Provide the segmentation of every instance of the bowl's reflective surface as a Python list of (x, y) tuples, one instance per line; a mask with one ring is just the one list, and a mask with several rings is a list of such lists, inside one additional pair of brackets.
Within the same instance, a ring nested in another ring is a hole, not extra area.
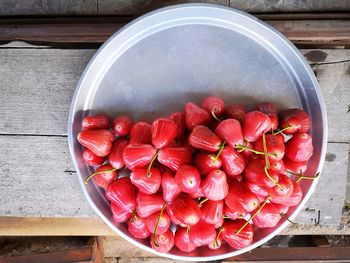
[[(111, 37), (96, 54), (87, 67), (79, 83), (72, 102), (69, 119), (69, 144), (74, 163), (87, 199), (104, 221), (117, 232), (132, 243), (151, 252), (148, 242), (133, 239), (128, 233), (124, 224), (115, 224), (112, 220), (108, 202), (105, 198), (103, 191), (92, 184), (85, 186), (83, 181), (91, 171), (81, 160), (81, 148), (76, 139), (76, 135), (80, 131), (82, 118), (90, 112), (105, 112), (112, 117), (122, 113), (128, 113), (136, 119), (152, 119), (158, 116), (167, 116), (170, 112), (181, 110), (187, 101), (200, 102), (207, 94), (220, 96), (228, 103), (243, 103), (249, 107), (257, 102), (270, 101), (282, 108), (301, 107), (309, 113), (312, 119), (312, 134), (314, 141), (314, 155), (310, 161), (308, 173), (312, 174), (321, 169), (325, 153), (327, 130), (324, 103), (316, 80), (310, 68), (295, 47), (277, 32), (249, 15), (230, 9), (212, 5), (191, 4), (176, 6), (155, 11), (136, 20)], [(276, 228), (256, 231), (253, 244), (245, 249), (236, 251), (226, 245), (215, 251), (203, 247), (190, 254), (183, 254), (175, 248), (167, 254), (157, 254), (177, 259), (194, 260), (214, 260), (240, 254), (262, 244), (282, 230), (289, 223), (283, 219)], [(300, 206), (290, 209), (287, 217), (294, 218), (308, 199), (317, 184), (317, 180), (311, 181), (307, 180), (301, 184), (305, 196)]]

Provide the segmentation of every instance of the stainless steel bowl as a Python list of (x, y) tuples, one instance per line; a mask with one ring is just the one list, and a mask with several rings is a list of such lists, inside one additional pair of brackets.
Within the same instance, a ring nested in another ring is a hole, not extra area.
[[(312, 121), (312, 133), (314, 145), (314, 154), (309, 163), (309, 173), (313, 174), (321, 170), (326, 151), (327, 123), (324, 102), (317, 82), (310, 67), (295, 47), (282, 35), (274, 29), (250, 15), (240, 11), (220, 6), (204, 4), (184, 4), (161, 9), (147, 14), (133, 21), (113, 35), (96, 53), (86, 68), (75, 91), (70, 110), (68, 127), (68, 135), (70, 150), (85, 196), (98, 215), (118, 234), (136, 246), (160, 256), (181, 260), (201, 261), (222, 259), (243, 253), (261, 245), (276, 235), (289, 224), (284, 219), (275, 228), (256, 231), (252, 245), (240, 250), (235, 250), (226, 245), (215, 251), (203, 247), (190, 254), (183, 253), (175, 248), (166, 254), (156, 252), (151, 249), (148, 242), (134, 239), (128, 232), (125, 224), (117, 224), (113, 222), (108, 202), (104, 195), (104, 191), (92, 184), (86, 185), (82, 182), (93, 171), (83, 163), (81, 156), (82, 148), (75, 138), (81, 127), (81, 120), (90, 112), (104, 112), (112, 116), (122, 113), (129, 113), (136, 119), (147, 119), (166, 115), (173, 111), (182, 109), (186, 101), (200, 102), (208, 94), (221, 96), (227, 103), (240, 102), (249, 106), (257, 102), (268, 101), (276, 103), (280, 108), (301, 107), (310, 114)], [(311, 195), (318, 181), (305, 180), (302, 184), (304, 198), (299, 206), (289, 210), (288, 216), (291, 220), (297, 215)]]

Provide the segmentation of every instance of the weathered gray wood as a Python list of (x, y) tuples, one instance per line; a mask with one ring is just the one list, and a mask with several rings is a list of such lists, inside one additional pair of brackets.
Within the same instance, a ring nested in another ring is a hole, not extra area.
[(59, 0), (61, 1), (53, 0), (0, 0), (0, 15), (72, 15), (97, 14), (97, 0), (81, 0), (77, 1), (65, 0)]
[[(81, 73), (95, 50), (72, 50), (50, 49), (0, 49), (0, 70), (1, 74), (0, 89), (1, 93), (0, 100), (0, 112), (5, 113), (0, 120), (0, 134), (33, 134), (56, 135), (66, 135), (67, 116), (72, 95)], [(302, 50), (311, 63), (319, 63), (314, 68), (318, 76), (324, 98), (326, 102), (329, 122), (329, 140), (335, 142), (348, 142), (350, 138), (350, 119), (346, 113), (347, 106), (350, 98), (350, 88), (348, 84), (350, 80), (350, 50)]]
[(73, 168), (68, 149), (67, 139), (64, 137), (28, 136), (0, 136), (0, 212), (0, 216), (29, 216), (58, 217), (91, 216), (95, 215), (89, 206), (81, 190), (76, 174), (71, 172)]
[(249, 12), (301, 12), (324, 11), (333, 11), (350, 10), (350, 1), (337, 0), (327, 1), (301, 0), (258, 0), (260, 1), (252, 0), (230, 0), (230, 6), (236, 8)]

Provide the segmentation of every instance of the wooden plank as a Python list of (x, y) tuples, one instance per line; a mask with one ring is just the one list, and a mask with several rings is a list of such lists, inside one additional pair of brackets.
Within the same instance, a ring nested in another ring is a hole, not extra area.
[[(36, 19), (9, 19), (0, 21), (0, 41), (12, 41), (17, 40), (41, 43), (96, 43), (101, 44), (116, 31), (122, 27), (126, 22), (130, 21), (132, 17), (97, 17), (93, 18), (74, 18)], [(266, 22), (273, 26), (289, 38), (294, 44), (311, 45), (323, 45), (346, 46), (350, 45), (350, 13), (342, 15), (349, 18), (341, 20), (335, 19), (331, 20), (327, 19), (319, 20), (315, 16), (313, 20), (297, 20), (293, 19), (289, 20), (276, 20), (271, 15), (266, 17)]]
[(301, 1), (289, 0), (285, 1), (277, 0), (272, 1), (270, 0), (251, 1), (241, 0), (230, 0), (230, 6), (236, 8), (249, 12), (296, 12), (335, 11), (350, 10), (350, 2), (348, 1), (337, 0), (327, 1), (323, 1), (305, 0)]
[[(0, 49), (0, 69), (1, 75), (0, 90), (3, 91), (0, 97), (0, 111), (5, 113), (0, 120), (0, 134), (31, 134), (54, 135), (66, 135), (68, 110), (75, 87), (85, 66), (96, 50), (38, 49), (24, 49)], [(329, 121), (329, 140), (333, 142), (348, 142), (350, 138), (350, 128), (350, 120), (347, 116), (346, 111), (350, 94), (350, 88), (348, 84), (350, 80), (349, 70), (350, 66), (350, 50), (301, 50), (312, 64), (316, 63), (313, 67), (317, 73), (326, 104)], [(54, 91), (55, 96), (51, 96)]]
[(82, 217), (95, 215), (85, 199), (79, 184), (78, 179), (75, 173), (70, 171), (74, 170), (70, 157), (66, 137), (28, 136), (0, 136), (0, 190), (1, 194), (0, 205), (0, 216), (20, 216), (73, 217), (77, 216)]
[(97, 13), (97, 0), (86, 0), (72, 1), (38, 0), (28, 0), (24, 1), (20, 0), (0, 0), (0, 16), (23, 15), (91, 15)]

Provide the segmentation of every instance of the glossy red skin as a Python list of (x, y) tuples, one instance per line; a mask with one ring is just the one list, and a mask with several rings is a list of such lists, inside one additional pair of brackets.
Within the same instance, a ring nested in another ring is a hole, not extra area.
[(182, 227), (186, 227), (188, 226), (184, 224), (175, 217), (171, 208), (171, 206), (167, 206), (166, 209), (166, 211), (170, 218), (172, 223), (175, 223), (173, 224), (178, 225)]
[(133, 123), (130, 117), (124, 115), (120, 115), (113, 120), (113, 124), (112, 125), (115, 135), (120, 137), (125, 136), (129, 134)]
[(93, 115), (85, 117), (82, 122), (82, 130), (89, 130), (104, 129), (108, 129), (109, 127), (109, 120), (107, 116), (103, 114), (99, 114), (97, 115)]
[[(252, 151), (246, 150), (241, 151), (239, 152), (245, 156), (247, 160), (254, 155)], [(248, 148), (250, 149), (254, 149), (254, 144), (251, 142), (244, 142), (244, 144), (243, 145)]]
[(143, 144), (128, 144), (125, 148), (123, 152), (123, 160), (126, 166), (131, 170), (135, 169), (136, 168), (141, 168), (145, 167), (149, 164), (156, 153), (156, 149), (151, 145)]
[(238, 207), (243, 207), (245, 211), (250, 212), (254, 211), (258, 206), (259, 205), (259, 201), (255, 195), (249, 189), (244, 183), (236, 182), (232, 182), (229, 187), (229, 190), (225, 200), (226, 205), (232, 210), (234, 210)]
[(212, 170), (207, 176), (201, 185), (201, 186), (204, 196), (210, 200), (215, 201), (223, 200), (226, 196), (228, 193), (229, 186), (226, 179), (226, 175), (223, 171), (219, 170)]
[(201, 217), (201, 211), (199, 207), (198, 206), (197, 202), (188, 196), (184, 195), (180, 195), (180, 196), (176, 198), (170, 206), (170, 208), (172, 211), (174, 218), (178, 221), (185, 225), (193, 226), (193, 225), (197, 224)]
[(157, 192), (161, 184), (162, 177), (160, 171), (156, 168), (152, 167), (150, 171), (150, 175), (148, 175), (148, 169), (146, 168), (136, 168), (131, 172), (130, 177), (132, 183), (138, 188), (140, 192), (147, 194), (153, 194)]
[(218, 201), (214, 201), (208, 200), (202, 204), (201, 211), (201, 219), (207, 223), (216, 226), (221, 226), (223, 222), (224, 201), (222, 200)]
[(164, 148), (165, 147), (176, 137), (177, 133), (177, 126), (174, 121), (171, 120), (166, 118), (157, 118), (152, 124), (152, 143), (156, 149)]
[(243, 137), (241, 125), (239, 121), (235, 119), (227, 119), (222, 121), (218, 124), (218, 125), (215, 130), (215, 134), (217, 134), (222, 140), (226, 142), (226, 144), (234, 148), (236, 145), (240, 145), (243, 144)]
[(230, 105), (226, 105), (225, 108), (225, 117), (227, 118), (236, 119), (240, 122), (242, 123), (244, 117), (246, 113), (246, 111), (244, 105), (238, 104), (232, 104)]
[(302, 162), (306, 161), (310, 159), (313, 153), (313, 148), (312, 139), (311, 135), (310, 135), (306, 133), (297, 133), (293, 135), (293, 136), (286, 144), (286, 155), (289, 160), (296, 162)]
[(105, 162), (103, 161), (107, 158), (98, 156), (92, 152), (92, 151), (88, 149), (84, 149), (84, 151), (82, 153), (82, 158), (85, 164), (89, 165), (90, 166), (96, 166), (100, 165)]
[[(302, 191), (298, 182), (292, 181), (293, 183), (293, 191), (291, 195), (289, 197), (281, 198), (278, 201), (277, 199), (278, 203), (291, 207), (289, 206), (295, 206), (299, 204), (301, 202), (303, 195)], [(276, 200), (271, 200), (271, 202), (276, 202)]]
[[(96, 185), (102, 188), (106, 189), (109, 184), (115, 180), (118, 176), (118, 172), (117, 171), (113, 171), (111, 172), (106, 172), (94, 175), (93, 178), (94, 181)], [(101, 172), (109, 170), (111, 170), (114, 168), (109, 164), (104, 164), (97, 168), (95, 172)]]
[(164, 204), (164, 201), (161, 195), (155, 194), (150, 195), (139, 192), (136, 197), (137, 205), (136, 209), (138, 214), (142, 217), (144, 218), (149, 216), (152, 214), (157, 212), (161, 210)]
[(177, 127), (177, 136), (175, 137), (179, 138), (183, 137), (186, 128), (186, 124), (185, 115), (183, 112), (173, 112), (169, 117), (170, 120), (174, 121)]
[(285, 168), (286, 171), (290, 171), (297, 174), (304, 173), (307, 169), (307, 161), (301, 162), (296, 162), (292, 161), (287, 158), (284, 158), (283, 160)]
[(271, 170), (278, 173), (284, 173), (285, 171), (284, 161), (282, 160), (278, 160), (280, 161), (270, 161), (270, 170)]
[(253, 219), (253, 223), (256, 227), (261, 228), (271, 228), (276, 226), (280, 220), (281, 216), (279, 211), (275, 205), (271, 203), (267, 203), (256, 215)]
[(219, 249), (221, 247), (222, 243), (222, 235), (220, 234), (217, 238), (216, 242), (214, 238), (214, 241), (209, 244), (208, 247), (213, 250)]
[(128, 177), (123, 177), (112, 182), (107, 188), (105, 193), (108, 200), (115, 203), (126, 210), (132, 212), (136, 207), (136, 187), (133, 185)]
[(279, 212), (281, 216), (282, 217), (287, 214), (289, 210), (289, 206), (282, 204), (275, 204), (275, 205)]
[(155, 250), (162, 253), (166, 253), (171, 250), (171, 249), (174, 245), (174, 234), (169, 230), (164, 233), (165, 234), (157, 235), (155, 236), (158, 246), (155, 246), (154, 242), (154, 238), (152, 234), (150, 242), (151, 243), (151, 247)]
[(206, 245), (208, 245), (215, 240), (216, 235), (216, 231), (213, 225), (207, 223), (202, 220), (201, 220), (195, 225), (191, 226), (189, 233), (189, 238), (192, 243), (196, 246), (198, 247)]
[(176, 232), (175, 235), (175, 246), (181, 251), (186, 252), (190, 252), (196, 249), (196, 247), (194, 243), (190, 241), (189, 236), (189, 234), (187, 234), (187, 229), (185, 228), (181, 228), (179, 227)]
[(224, 101), (220, 98), (216, 96), (207, 96), (203, 101), (201, 107), (205, 109), (210, 115), (213, 113), (214, 113), (216, 117), (220, 117), (224, 112)]
[[(250, 190), (253, 193), (258, 197), (259, 201), (262, 200), (264, 200), (268, 194), (267, 188), (268, 190), (269, 188), (260, 187), (260, 186), (252, 182), (248, 181), (245, 184)], [(263, 198), (261, 198), (259, 200), (259, 196)]]
[(223, 211), (224, 215), (228, 216), (231, 220), (235, 220), (241, 216), (245, 216), (246, 212), (242, 206), (241, 205), (237, 205), (237, 207), (235, 207), (235, 210), (230, 209), (225, 203)]
[[(158, 235), (160, 234), (164, 234), (169, 228), (171, 220), (170, 219), (169, 215), (164, 211), (161, 218), (160, 218), (156, 234)], [(160, 215), (160, 212), (157, 212), (147, 217), (146, 220), (147, 229), (152, 233), (154, 233), (157, 222)]]
[[(265, 161), (263, 160), (250, 160), (247, 165), (245, 171), (245, 178), (249, 181), (256, 184), (261, 187), (271, 188), (275, 186), (275, 183), (270, 180), (266, 175), (264, 169), (264, 165)], [(278, 173), (275, 172), (271, 170), (268, 170), (269, 175), (276, 181), (278, 182), (279, 178)]]
[(285, 139), (283, 135), (284, 134), (279, 133), (281, 134), (276, 134), (274, 135), (276, 138), (277, 139), (282, 143), (285, 143)]
[(270, 114), (268, 115), (271, 121), (271, 130), (275, 130), (277, 129), (279, 124), (278, 115), (276, 114)]
[(240, 219), (238, 219), (234, 221), (228, 221), (223, 224), (223, 229), (222, 234), (221, 234), (224, 240), (232, 247), (236, 249), (240, 249), (244, 248), (248, 246), (252, 243), (253, 239), (253, 229), (251, 225), (249, 224), (242, 229), (237, 235), (236, 233), (246, 222), (247, 221)]
[(112, 201), (111, 206), (112, 216), (115, 222), (122, 223), (122, 222), (126, 222), (132, 215), (132, 213), (131, 212), (124, 209), (117, 204), (113, 202)]
[(207, 127), (202, 125), (199, 125), (194, 128), (189, 136), (189, 141), (190, 145), (197, 149), (206, 150), (204, 151), (212, 152), (216, 152), (219, 150), (222, 143), (221, 139), (213, 132)]
[[(285, 152), (285, 147), (283, 142), (282, 142), (273, 135), (271, 134), (266, 134), (265, 136), (267, 152), (272, 154), (276, 154), (276, 156), (268, 156), (269, 160), (274, 161), (278, 161), (283, 159)], [(263, 139), (261, 136), (255, 143), (255, 150), (262, 152), (264, 152)]]
[(175, 178), (171, 172), (164, 172), (162, 175), (161, 183), (162, 187), (162, 192), (163, 198), (168, 204), (172, 203), (175, 198), (181, 193), (181, 190), (177, 184), (175, 180)]
[(246, 161), (244, 156), (243, 155), (232, 148), (228, 146), (225, 146), (225, 147), (221, 153), (220, 157), (219, 157), (222, 163), (222, 167), (227, 176), (235, 176), (241, 174), (245, 168), (246, 164)]
[(281, 190), (277, 185), (275, 187), (271, 188), (268, 189), (268, 193), (271, 198), (271, 202), (275, 203), (279, 203), (283, 204), (285, 199), (286, 198), (290, 196), (293, 192), (294, 186), (292, 181), (288, 176), (283, 174), (279, 174), (279, 184), (285, 189)]
[(167, 148), (160, 149), (158, 152), (157, 160), (162, 164), (166, 166), (175, 172), (182, 166), (184, 165), (191, 164), (192, 162), (192, 152), (190, 148), (186, 147), (165, 147)]
[(242, 127), (244, 139), (249, 142), (254, 142), (258, 140), (262, 134), (270, 130), (272, 124), (270, 118), (265, 114), (259, 111), (252, 111), (250, 112), (249, 112), (244, 116), (243, 121)]
[(206, 125), (210, 123), (211, 119), (211, 117), (208, 112), (204, 109), (195, 104), (195, 103), (190, 102), (185, 105), (185, 115), (186, 125), (189, 130), (191, 130), (194, 128), (199, 125)]
[(194, 192), (200, 187), (201, 181), (200, 173), (196, 167), (189, 165), (182, 165), (178, 170), (175, 175), (175, 180), (181, 190), (182, 191), (186, 193), (192, 193)]
[(204, 194), (202, 189), (201, 186), (194, 192), (188, 194), (192, 197), (190, 198), (194, 198), (196, 199), (204, 197)]
[(258, 111), (264, 112), (263, 113), (268, 115), (271, 114), (277, 114), (277, 109), (275, 105), (271, 103), (267, 102), (262, 102), (264, 103), (260, 103), (255, 106), (255, 109)]
[(306, 112), (300, 109), (292, 108), (294, 109), (289, 109), (281, 111), (279, 115), (280, 115), (280, 123), (281, 129), (283, 129), (289, 126), (293, 127), (284, 131), (285, 134), (293, 134), (297, 132), (305, 133), (309, 131), (311, 125), (310, 118)]
[(220, 159), (215, 159), (216, 154), (205, 152), (200, 152), (195, 156), (194, 163), (194, 164), (198, 169), (201, 175), (206, 175), (212, 171), (221, 168), (222, 163)]
[(151, 233), (148, 229), (146, 223), (146, 218), (144, 218), (137, 216), (136, 218), (132, 218), (128, 220), (127, 224), (129, 233), (135, 237), (136, 238), (140, 239), (144, 239), (150, 236), (151, 234)]
[(77, 136), (77, 139), (81, 145), (87, 148), (91, 151), (98, 156), (103, 157), (107, 156), (110, 152), (112, 147), (112, 144), (114, 140), (114, 136), (111, 132), (107, 130), (102, 129), (100, 130), (87, 130), (79, 132)]
[(141, 122), (134, 123), (130, 131), (130, 138), (129, 143), (132, 144), (151, 144), (152, 142), (152, 137), (151, 124), (148, 123), (143, 121), (139, 121)]
[(123, 152), (125, 148), (128, 144), (128, 141), (123, 139), (118, 139), (114, 141), (111, 151), (108, 157), (109, 161), (109, 162), (114, 168), (118, 169), (118, 170), (123, 168), (124, 166), (123, 156)]

